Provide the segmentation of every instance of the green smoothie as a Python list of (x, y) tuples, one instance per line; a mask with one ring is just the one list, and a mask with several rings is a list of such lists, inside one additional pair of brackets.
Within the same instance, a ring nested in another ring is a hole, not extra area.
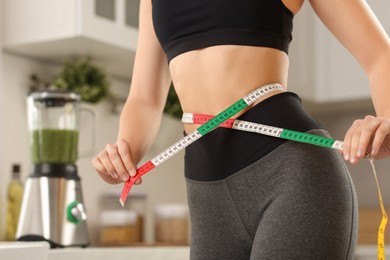
[(34, 130), (32, 133), (32, 157), (33, 163), (70, 163), (74, 164), (76, 162), (78, 155), (78, 131), (72, 130), (48, 129), (44, 129), (40, 130)]

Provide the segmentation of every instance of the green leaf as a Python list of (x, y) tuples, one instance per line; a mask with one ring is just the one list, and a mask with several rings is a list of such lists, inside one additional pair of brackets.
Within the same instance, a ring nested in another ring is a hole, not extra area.
[(83, 101), (93, 103), (97, 103), (103, 99), (108, 97), (110, 93), (109, 89), (110, 85), (106, 76), (105, 72), (100, 68), (94, 65), (89, 57), (82, 58), (78, 58), (74, 60), (67, 61), (58, 75), (54, 78), (53, 83), (58, 89), (70, 91), (74, 92), (80, 95)]

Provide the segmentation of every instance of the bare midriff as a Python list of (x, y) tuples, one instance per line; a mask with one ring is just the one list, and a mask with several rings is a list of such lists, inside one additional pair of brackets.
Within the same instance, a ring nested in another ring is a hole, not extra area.
[[(170, 63), (170, 68), (171, 76), (181, 103), (184, 112), (198, 113), (216, 115), (253, 90), (264, 85), (272, 83), (279, 83), (284, 86), (287, 87), (288, 63), (288, 56), (285, 52), (271, 48), (246, 46), (228, 45), (223, 45), (219, 46), (214, 46), (203, 49), (187, 52), (173, 58)], [(236, 116), (243, 113), (254, 105), (283, 91), (276, 91), (265, 96)], [(185, 124), (184, 128), (187, 133), (191, 132), (200, 126), (198, 125)]]

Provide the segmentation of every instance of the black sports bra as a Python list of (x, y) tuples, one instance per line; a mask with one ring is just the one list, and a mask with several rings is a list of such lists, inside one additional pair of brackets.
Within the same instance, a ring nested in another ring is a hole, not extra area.
[(167, 55), (169, 62), (178, 55), (191, 50), (199, 49), (216, 45), (240, 45), (269, 47), (281, 50), (288, 53), (289, 45), (292, 39), (293, 17), (293, 13), (283, 4), (282, 0), (152, 0), (153, 8), (153, 23), (156, 34), (163, 48)]

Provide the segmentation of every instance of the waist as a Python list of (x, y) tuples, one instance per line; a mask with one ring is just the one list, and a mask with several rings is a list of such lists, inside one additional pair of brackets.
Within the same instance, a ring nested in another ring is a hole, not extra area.
[(172, 79), (182, 107), (184, 111), (191, 111), (195, 113), (212, 114), (217, 114), (253, 90), (263, 85), (276, 82), (286, 86), (287, 82), (288, 62), (288, 58), (286, 54), (280, 51), (271, 48), (228, 45), (230, 46), (214, 46), (199, 50), (191, 51), (178, 56), (171, 61), (170, 68)]
[[(185, 173), (187, 178), (202, 181), (213, 181), (225, 178), (256, 161), (286, 142), (286, 140), (273, 137), (239, 131), (233, 129), (219, 128), (214, 130), (186, 148), (185, 161)], [(297, 95), (291, 92), (286, 92), (274, 96), (258, 104), (237, 118), (243, 120), (297, 131), (306, 132), (313, 129), (322, 129), (322, 126), (305, 111), (301, 104), (300, 99)]]

